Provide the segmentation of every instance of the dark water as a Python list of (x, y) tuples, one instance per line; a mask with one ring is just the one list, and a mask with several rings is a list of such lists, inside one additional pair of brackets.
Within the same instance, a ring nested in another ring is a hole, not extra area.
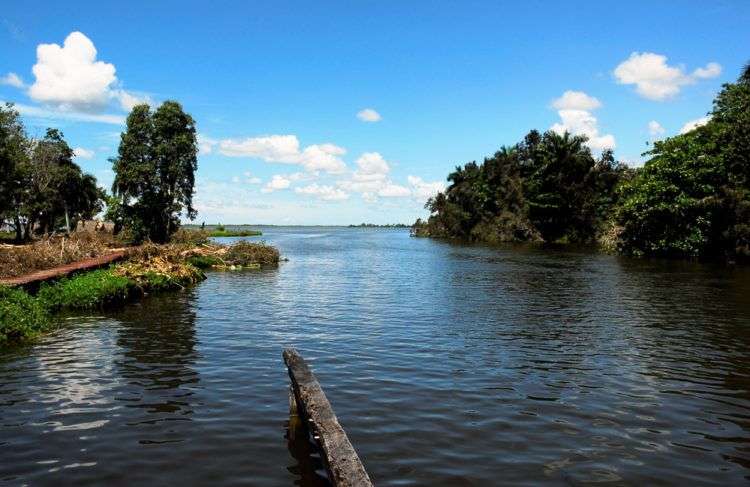
[(13, 485), (292, 485), (299, 481), (297, 461), (290, 455), (284, 438), (288, 380), (280, 355), (284, 346), (295, 345), (309, 359), (374, 481), (380, 485), (558, 485), (594, 482), (636, 485), (745, 484), (750, 477), (750, 274), (745, 270), (687, 264), (632, 261), (583, 252), (465, 247), (410, 237), (406, 231), (314, 228), (267, 228), (265, 238), (278, 245), (290, 261), (271, 271), (212, 273), (207, 281), (186, 292), (152, 298), (118, 312), (69, 320), (68, 326), (29, 348), (0, 355), (0, 479)]

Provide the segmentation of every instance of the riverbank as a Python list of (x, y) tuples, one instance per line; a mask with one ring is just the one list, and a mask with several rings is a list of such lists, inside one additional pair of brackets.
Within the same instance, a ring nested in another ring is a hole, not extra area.
[[(256, 269), (279, 264), (279, 250), (265, 244), (240, 241), (228, 246), (210, 242), (204, 232), (190, 232), (179, 235), (173, 243), (163, 245), (149, 244), (128, 248), (123, 261), (104, 269), (91, 268), (74, 275), (58, 278), (63, 274), (49, 268), (51, 279), (29, 289), (0, 285), (0, 346), (28, 340), (58, 326), (56, 314), (62, 311), (76, 312), (81, 310), (104, 309), (119, 306), (153, 293), (181, 289), (205, 279), (204, 269)], [(40, 264), (35, 262), (27, 267), (37, 268)], [(74, 264), (66, 266), (76, 270)]]

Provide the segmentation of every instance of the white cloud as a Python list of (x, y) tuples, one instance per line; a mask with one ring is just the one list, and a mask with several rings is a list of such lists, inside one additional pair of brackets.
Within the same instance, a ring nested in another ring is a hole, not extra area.
[(204, 155), (211, 154), (213, 151), (213, 149), (219, 142), (216, 140), (206, 136), (199, 133), (197, 135), (197, 139), (199, 150), (199, 154)]
[(61, 111), (93, 113), (101, 111), (108, 106), (111, 100), (117, 100), (123, 109), (128, 110), (145, 99), (127, 92), (120, 88), (114, 65), (96, 59), (97, 51), (92, 41), (81, 32), (73, 32), (66, 37), (63, 46), (56, 44), (41, 44), (37, 46), (37, 61), (32, 70), (36, 81), (29, 87), (28, 94), (33, 100)]
[(258, 158), (268, 162), (272, 162), (301, 165), (310, 172), (323, 171), (334, 174), (342, 173), (346, 169), (346, 165), (340, 157), (346, 153), (345, 149), (330, 143), (311, 145), (301, 150), (299, 141), (295, 135), (271, 135), (259, 137), (247, 138), (238, 140), (226, 139), (219, 142), (219, 151), (224, 155), (231, 157), (249, 157)]
[(73, 150), (73, 152), (76, 158), (87, 159), (91, 159), (93, 158), (95, 154), (93, 150), (86, 149), (81, 147), (78, 147)]
[(153, 105), (153, 100), (147, 95), (138, 95), (121, 90), (117, 90), (113, 92), (114, 96), (119, 102), (123, 110), (129, 112), (137, 105), (142, 104), (146, 104)]
[(689, 121), (682, 126), (679, 132), (680, 134), (684, 134), (693, 130), (701, 126), (706, 125), (710, 121), (711, 117), (710, 116), (707, 116)]
[(312, 145), (305, 148), (300, 157), (300, 162), (305, 169), (312, 172), (319, 171), (323, 171), (333, 174), (340, 174), (346, 170), (346, 165), (340, 157), (346, 153), (346, 150), (333, 144), (323, 144), (321, 145)]
[(281, 175), (274, 175), (271, 180), (260, 190), (264, 193), (270, 193), (277, 190), (289, 189), (291, 182), (291, 180)]
[(658, 121), (653, 120), (648, 123), (649, 136), (653, 139), (657, 139), (665, 133), (665, 130)]
[(439, 192), (445, 190), (445, 183), (441, 181), (427, 182), (420, 177), (409, 175), (407, 178), (408, 183), (412, 186), (413, 197), (421, 202), (425, 202), (428, 199), (434, 196)]
[(378, 181), (386, 179), (390, 169), (388, 162), (384, 159), (380, 153), (376, 152), (369, 152), (367, 153), (363, 153), (356, 161), (358, 168), (353, 175), (353, 179), (360, 182), (369, 181)]
[(365, 108), (357, 113), (357, 118), (364, 122), (378, 122), (382, 120), (381, 115), (375, 110), (371, 108)]
[(295, 193), (306, 195), (313, 196), (326, 201), (339, 201), (349, 199), (349, 194), (342, 190), (331, 186), (319, 185), (317, 183), (313, 183), (307, 186), (295, 188)]
[(720, 65), (714, 62), (708, 63), (705, 67), (696, 69), (691, 73), (687, 73), (683, 66), (670, 66), (667, 62), (667, 56), (647, 52), (643, 53), (633, 52), (628, 59), (619, 64), (613, 72), (619, 84), (632, 84), (636, 86), (636, 92), (645, 98), (652, 100), (661, 101), (677, 96), (683, 86), (693, 84), (698, 80), (712, 78), (718, 76), (722, 69)]
[(590, 96), (584, 92), (580, 91), (566, 90), (561, 97), (553, 101), (552, 106), (558, 110), (580, 110), (591, 111), (601, 107), (601, 103), (597, 98)]
[(708, 79), (716, 77), (720, 75), (722, 71), (721, 65), (715, 62), (709, 62), (705, 68), (698, 68), (693, 71), (693, 77), (697, 79)]
[[(53, 120), (67, 120), (77, 122), (89, 122), (104, 123), (118, 125), (125, 125), (125, 117), (121, 115), (107, 114), (96, 114), (56, 110), (21, 104), (15, 104), (14, 107), (18, 112), (25, 116)], [(119, 133), (116, 135), (119, 137)]]
[(12, 86), (18, 88), (23, 88), (25, 85), (22, 79), (15, 73), (10, 72), (5, 76), (0, 79), (0, 84)]
[(406, 197), (411, 196), (411, 191), (407, 187), (395, 184), (391, 182), (387, 182), (378, 190), (377, 195), (381, 197)]
[(299, 155), (299, 142), (296, 136), (292, 135), (271, 135), (267, 136), (250, 138), (239, 140), (226, 139), (219, 142), (219, 151), (224, 155), (231, 157), (248, 157), (259, 158), (268, 162), (297, 163), (297, 159)]
[(575, 135), (584, 135), (589, 138), (587, 145), (593, 150), (613, 149), (616, 145), (614, 136), (610, 134), (599, 134), (598, 119), (589, 111), (601, 107), (599, 100), (582, 92), (566, 91), (561, 97), (553, 101), (552, 106), (558, 110), (561, 121), (552, 125), (551, 130), (561, 134), (568, 132)]

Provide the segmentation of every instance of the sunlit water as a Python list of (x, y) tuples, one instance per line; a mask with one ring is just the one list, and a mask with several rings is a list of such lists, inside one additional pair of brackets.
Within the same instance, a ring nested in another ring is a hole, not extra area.
[(691, 264), (636, 261), (580, 251), (462, 246), (409, 237), (407, 231), (319, 228), (266, 228), (264, 237), (289, 258), (278, 270), (210, 273), (208, 280), (185, 292), (150, 298), (117, 312), (68, 320), (67, 326), (30, 347), (0, 354), (0, 479), (11, 484), (48, 485), (291, 485), (300, 481), (298, 465), (284, 441), (288, 380), (280, 354), (284, 346), (296, 346), (309, 360), (374, 481), (380, 485), (559, 485), (595, 482), (636, 485), (741, 484), (750, 478), (750, 274), (746, 270)]

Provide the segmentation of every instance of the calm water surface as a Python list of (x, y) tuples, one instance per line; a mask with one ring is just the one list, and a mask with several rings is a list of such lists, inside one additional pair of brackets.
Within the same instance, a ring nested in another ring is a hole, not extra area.
[(275, 271), (210, 273), (208, 280), (185, 292), (151, 298), (117, 312), (69, 319), (67, 325), (32, 347), (0, 352), (0, 483), (38, 485), (293, 485), (300, 482), (299, 467), (284, 441), (288, 379), (280, 354), (284, 346), (296, 346), (310, 362), (377, 485), (574, 485), (592, 482), (634, 485), (738, 485), (750, 480), (750, 276), (749, 271), (691, 264), (635, 261), (584, 252), (462, 246), (409, 237), (407, 231), (328, 228), (266, 228), (264, 237), (290, 259)]

